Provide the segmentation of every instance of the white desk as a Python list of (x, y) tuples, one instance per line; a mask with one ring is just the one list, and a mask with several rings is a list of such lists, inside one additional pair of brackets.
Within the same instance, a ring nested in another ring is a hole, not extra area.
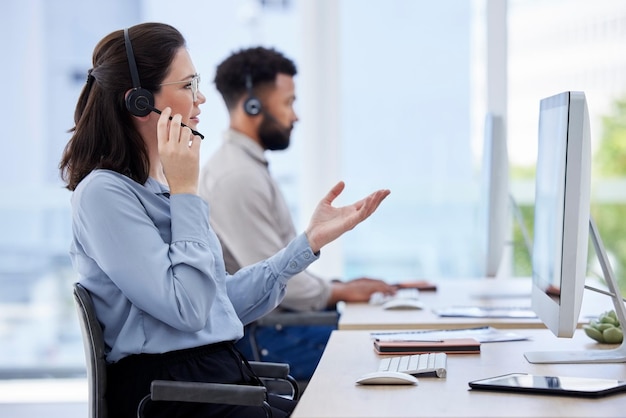
[[(437, 291), (420, 291), (420, 299), (424, 302), (425, 308), (421, 310), (384, 310), (381, 306), (364, 303), (347, 303), (343, 308), (338, 324), (339, 330), (398, 329), (421, 329), (466, 328), (476, 326), (491, 325), (497, 328), (545, 328), (542, 322), (535, 318), (483, 318), (439, 317), (431, 309), (455, 306), (530, 306), (531, 282), (529, 278), (499, 279), (479, 278), (475, 279), (453, 279), (437, 282), (438, 287)], [(584, 296), (580, 319), (580, 324), (588, 322), (588, 315), (596, 316), (611, 308), (609, 297), (586, 290)]]
[(468, 381), (515, 372), (531, 373), (545, 375), (561, 375), (626, 379), (626, 364), (578, 364), (538, 365), (528, 363), (523, 356), (523, 352), (538, 350), (596, 348), (602, 347), (591, 340), (579, 329), (573, 339), (557, 339), (547, 330), (521, 329), (515, 331), (531, 336), (533, 341), (525, 341), (483, 344), (480, 354), (448, 354), (447, 378), (420, 377), (418, 386), (360, 386), (353, 383), (361, 374), (376, 370), (381, 357), (374, 353), (368, 331), (334, 331), (315, 373), (308, 385), (294, 413), (292, 418), (419, 417), (443, 418), (462, 417), (476, 418), (533, 417), (583, 417), (622, 418), (626, 416), (626, 393), (596, 399), (475, 391), (469, 390)]

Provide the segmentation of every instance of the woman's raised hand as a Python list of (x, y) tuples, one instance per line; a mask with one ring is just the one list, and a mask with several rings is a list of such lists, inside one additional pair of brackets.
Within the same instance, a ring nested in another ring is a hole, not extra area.
[(164, 173), (172, 194), (181, 193), (197, 194), (198, 190), (200, 138), (195, 138), (190, 128), (181, 126), (181, 114), (173, 115), (170, 121), (171, 110), (168, 106), (162, 110), (157, 125), (158, 149)]
[(341, 207), (332, 207), (332, 203), (341, 193), (346, 185), (342, 182), (338, 182), (317, 206), (311, 218), (309, 225), (305, 231), (312, 250), (315, 254), (325, 245), (333, 241), (346, 232), (350, 230), (367, 218), (377, 209), (379, 205), (391, 192), (386, 189), (378, 190), (366, 197), (350, 205)]

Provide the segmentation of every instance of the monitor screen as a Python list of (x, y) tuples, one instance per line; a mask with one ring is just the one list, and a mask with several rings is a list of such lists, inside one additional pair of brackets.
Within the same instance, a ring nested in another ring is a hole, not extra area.
[(532, 305), (537, 314), (551, 331), (559, 337), (571, 337), (577, 327), (586, 275), (589, 222), (590, 156), (590, 141), (588, 115), (584, 92), (566, 92), (540, 100), (540, 106), (536, 176), (533, 249), (532, 254), (533, 286)]

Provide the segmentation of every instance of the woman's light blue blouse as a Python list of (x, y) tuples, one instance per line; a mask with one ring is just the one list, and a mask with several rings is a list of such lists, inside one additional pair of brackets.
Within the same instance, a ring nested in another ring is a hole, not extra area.
[(226, 274), (219, 240), (209, 226), (209, 206), (199, 196), (188, 194), (169, 195), (168, 188), (150, 177), (144, 186), (125, 176), (109, 170), (95, 170), (80, 182), (72, 196), (73, 239), (70, 254), (80, 282), (89, 290), (93, 298), (97, 315), (102, 325), (109, 363), (129, 355), (141, 353), (159, 353), (219, 342), (239, 340), (243, 335), (243, 325), (251, 322), (275, 308), (283, 297), (288, 279), (306, 268), (316, 259), (304, 234), (299, 235), (285, 248), (269, 259), (247, 267), (232, 275)]

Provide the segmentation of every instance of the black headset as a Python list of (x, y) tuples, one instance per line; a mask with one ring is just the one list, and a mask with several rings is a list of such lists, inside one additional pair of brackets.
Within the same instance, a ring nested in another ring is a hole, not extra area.
[(252, 78), (250, 73), (246, 73), (246, 88), (248, 96), (244, 102), (243, 106), (246, 113), (251, 116), (255, 116), (261, 114), (262, 108), (261, 101), (254, 95), (253, 90)]
[(127, 109), (132, 115), (139, 116), (145, 116), (149, 114), (154, 106), (154, 97), (151, 92), (141, 87), (137, 68), (131, 42), (128, 31), (128, 28), (124, 28), (124, 33), (125, 43), (129, 66), (133, 85), (133, 89), (130, 91), (125, 100)]

